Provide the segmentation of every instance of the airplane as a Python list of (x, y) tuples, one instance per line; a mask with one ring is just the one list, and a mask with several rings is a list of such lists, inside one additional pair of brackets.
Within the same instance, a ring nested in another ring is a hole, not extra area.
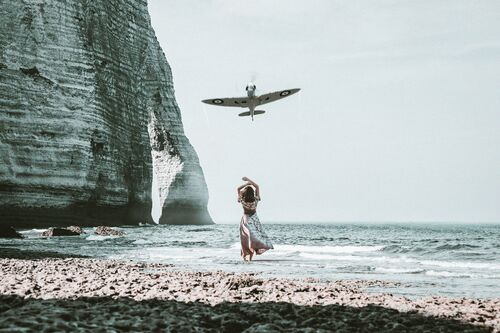
[(253, 122), (254, 115), (263, 114), (265, 110), (256, 110), (255, 108), (261, 105), (273, 102), (280, 99), (287, 97), (300, 91), (300, 88), (297, 88), (273, 92), (262, 95), (256, 95), (256, 85), (251, 82), (246, 85), (247, 97), (219, 98), (202, 100), (203, 103), (219, 106), (249, 108), (249, 110), (238, 114), (241, 117), (250, 115)]

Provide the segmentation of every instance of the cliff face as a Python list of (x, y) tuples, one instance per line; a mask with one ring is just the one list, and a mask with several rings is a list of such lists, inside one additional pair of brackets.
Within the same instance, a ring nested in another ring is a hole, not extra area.
[(1, 15), (0, 28), (0, 224), (17, 226), (52, 225), (112, 225), (151, 222), (151, 185), (153, 168), (158, 175), (163, 212), (160, 222), (176, 224), (192, 223), (201, 224), (212, 223), (206, 209), (208, 193), (197, 155), (184, 134), (180, 112), (175, 100), (171, 71), (152, 29), (145, 0), (26, 0), (20, 1), (0, 0)]

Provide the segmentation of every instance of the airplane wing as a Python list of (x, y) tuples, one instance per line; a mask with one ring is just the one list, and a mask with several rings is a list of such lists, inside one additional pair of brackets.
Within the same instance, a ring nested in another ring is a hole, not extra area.
[(202, 100), (203, 103), (219, 106), (234, 107), (247, 107), (249, 99), (246, 97), (240, 97), (238, 98), (219, 98)]
[(296, 89), (291, 89), (279, 91), (274, 92), (262, 95), (258, 97), (260, 105), (270, 103), (283, 98), (287, 97), (300, 91), (300, 88), (294, 88)]

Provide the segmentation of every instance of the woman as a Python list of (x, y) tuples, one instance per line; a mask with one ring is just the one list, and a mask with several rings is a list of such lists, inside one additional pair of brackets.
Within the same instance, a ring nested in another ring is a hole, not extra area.
[(274, 249), (268, 237), (264, 232), (256, 212), (257, 203), (260, 201), (260, 197), (259, 186), (254, 182), (246, 177), (243, 177), (242, 180), (247, 182), (237, 188), (238, 200), (242, 205), (244, 213), (240, 223), (241, 255), (245, 261), (251, 261), (254, 254), (259, 255), (270, 249)]

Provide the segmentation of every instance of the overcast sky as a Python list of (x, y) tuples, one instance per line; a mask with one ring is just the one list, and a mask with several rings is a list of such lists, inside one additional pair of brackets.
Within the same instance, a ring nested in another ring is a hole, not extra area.
[[(172, 68), (177, 100), (182, 112), (185, 132), (198, 153), (210, 193), (209, 211), (217, 223), (239, 222), (241, 209), (236, 202), (235, 190), (244, 175), (261, 184), (262, 194), (259, 215), (264, 222), (421, 221), (500, 222), (500, 0), (407, 0), (351, 1), (321, 0), (309, 1), (273, 0), (148, 0), (152, 23), (159, 41)], [(204, 105), (199, 101), (207, 98), (244, 96), (246, 83), (253, 78), (260, 93), (296, 87), (302, 88), (301, 94), (261, 107), (268, 112), (253, 121), (236, 115), (243, 110)]]

